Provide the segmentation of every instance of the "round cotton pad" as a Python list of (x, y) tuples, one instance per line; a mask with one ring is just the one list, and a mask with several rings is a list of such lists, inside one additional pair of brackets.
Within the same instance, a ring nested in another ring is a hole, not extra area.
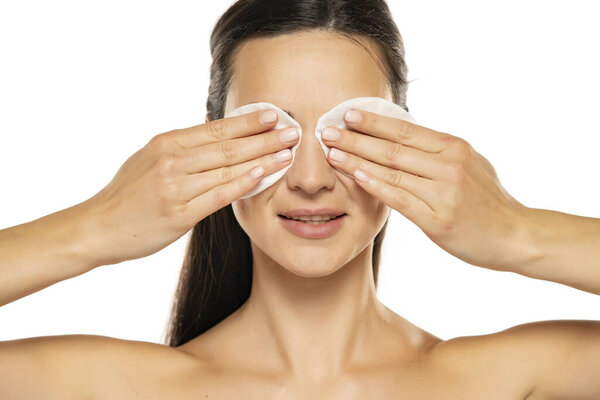
[[(382, 115), (401, 119), (416, 123), (414, 119), (408, 112), (398, 105), (394, 103), (378, 97), (357, 97), (345, 101), (339, 104), (328, 111), (319, 118), (316, 125), (314, 134), (320, 143), (326, 158), (330, 148), (324, 144), (321, 138), (322, 129), (332, 126), (350, 130), (346, 125), (344, 119), (345, 112), (352, 108), (368, 111)], [(227, 113), (224, 117), (231, 117), (245, 114), (264, 109), (272, 109), (278, 113), (278, 121), (273, 129), (281, 129), (289, 127), (297, 127), (300, 137), (300, 141), (290, 149), (292, 153), (292, 162), (286, 167), (264, 177), (253, 190), (239, 198), (242, 199), (247, 198), (258, 194), (278, 181), (293, 164), (295, 157), (295, 153), (301, 142), (302, 136), (302, 129), (299, 123), (278, 107), (270, 103), (264, 102), (245, 104), (244, 105)], [(337, 169), (347, 176), (354, 179), (353, 175), (348, 174), (344, 171)]]

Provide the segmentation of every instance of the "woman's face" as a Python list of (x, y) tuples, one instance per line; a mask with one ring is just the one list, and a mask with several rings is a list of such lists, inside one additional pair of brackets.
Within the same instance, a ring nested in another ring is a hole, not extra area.
[[(391, 101), (385, 75), (371, 55), (361, 46), (347, 37), (332, 33), (312, 31), (267, 38), (252, 39), (242, 45), (234, 62), (233, 80), (227, 99), (225, 114), (245, 104), (257, 102), (268, 102), (289, 111), (302, 127), (303, 135), (293, 163), (282, 178), (273, 185), (255, 196), (233, 202), (232, 207), (238, 222), (250, 238), (254, 259), (271, 260), (290, 272), (303, 277), (324, 276), (333, 273), (364, 251), (368, 251), (371, 259), (369, 246), (384, 224), (390, 212), (389, 207), (370, 195), (350, 178), (346, 176), (329, 163), (314, 133), (318, 118), (334, 106), (350, 98), (368, 96), (384, 98)], [(345, 212), (342, 229), (329, 237), (318, 239), (308, 239), (296, 235), (285, 228), (278, 214), (284, 211), (301, 208), (333, 208)], [(374, 55), (375, 49), (368, 47)], [(360, 41), (368, 46), (365, 40)]]

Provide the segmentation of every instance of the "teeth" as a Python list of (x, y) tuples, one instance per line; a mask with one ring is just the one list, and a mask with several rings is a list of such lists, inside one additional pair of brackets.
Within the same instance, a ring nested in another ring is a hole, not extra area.
[(325, 216), (312, 216), (292, 217), (287, 217), (295, 220), (308, 221), (327, 221), (331, 219), (335, 218), (335, 216), (323, 215)]

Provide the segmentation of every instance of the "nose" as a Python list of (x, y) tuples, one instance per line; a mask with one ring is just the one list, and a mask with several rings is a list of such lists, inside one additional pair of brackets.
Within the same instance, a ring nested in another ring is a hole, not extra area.
[(323, 188), (329, 189), (333, 189), (335, 182), (335, 172), (333, 167), (328, 161), (319, 141), (315, 136), (314, 127), (307, 129), (303, 125), (301, 138), (295, 154), (293, 163), (284, 175), (284, 179), (290, 190), (301, 190), (309, 194), (314, 194)]

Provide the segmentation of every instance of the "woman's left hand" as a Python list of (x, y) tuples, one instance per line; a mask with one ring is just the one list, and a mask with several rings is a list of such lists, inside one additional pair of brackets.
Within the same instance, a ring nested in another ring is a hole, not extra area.
[[(444, 250), (470, 264), (491, 269), (506, 270), (526, 257), (526, 244), (523, 239), (526, 207), (513, 198), (502, 186), (491, 163), (472, 148), (470, 144), (462, 138), (429, 129), (398, 118), (389, 117), (361, 110), (355, 110), (361, 117), (359, 122), (344, 121), (353, 131), (332, 127), (328, 128), (340, 133), (339, 139), (333, 141), (322, 138), (325, 144), (333, 148), (327, 157), (332, 165), (355, 177), (355, 182), (370, 194), (405, 216), (419, 227), (428, 237)], [(356, 169), (366, 172), (369, 182), (363, 182), (356, 178)], [(345, 161), (339, 162), (331, 158), (336, 151), (346, 156)]]

